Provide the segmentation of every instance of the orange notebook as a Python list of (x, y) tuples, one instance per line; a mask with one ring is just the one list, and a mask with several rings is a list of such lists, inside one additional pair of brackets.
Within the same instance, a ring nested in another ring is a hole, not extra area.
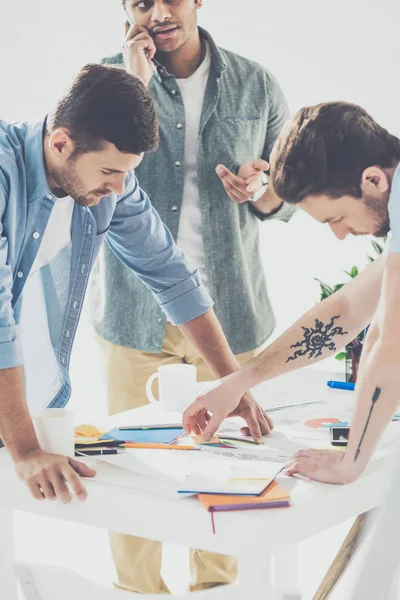
[(212, 512), (259, 509), (265, 508), (284, 507), (290, 505), (290, 496), (286, 491), (275, 482), (272, 482), (260, 496), (250, 496), (199, 494), (198, 498), (203, 507)]
[(260, 496), (217, 495), (205, 494), (199, 494), (198, 498), (203, 507), (207, 509), (211, 514), (212, 528), (214, 534), (216, 533), (214, 516), (215, 512), (232, 511), (260, 509), (286, 507), (290, 506), (290, 495), (273, 480)]

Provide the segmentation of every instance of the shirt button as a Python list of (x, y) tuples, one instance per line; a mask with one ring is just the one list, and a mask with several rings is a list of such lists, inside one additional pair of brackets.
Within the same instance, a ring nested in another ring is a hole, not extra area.
[(37, 232), (35, 232), (34, 231), (33, 236), (34, 239), (38, 239), (40, 236), (41, 235)]
[(47, 194), (46, 197), (47, 199), (52, 200), (53, 199), (53, 195), (51, 194)]
[(175, 212), (179, 209), (178, 208), (175, 204), (174, 207), (173, 205), (171, 209), (174, 213)]
[(171, 89), (171, 94), (174, 95), (176, 94), (176, 90), (174, 88), (172, 91)]
[(78, 307), (78, 303), (76, 300), (73, 304), (73, 308), (76, 309)]
[(181, 162), (179, 161), (175, 161), (175, 166), (179, 167), (180, 165), (181, 167)]
[(23, 272), (21, 271), (20, 270), (17, 274), (18, 278), (22, 278), (23, 276)]
[(183, 128), (183, 124), (181, 123), (179, 123), (175, 126), (179, 129), (182, 129)]

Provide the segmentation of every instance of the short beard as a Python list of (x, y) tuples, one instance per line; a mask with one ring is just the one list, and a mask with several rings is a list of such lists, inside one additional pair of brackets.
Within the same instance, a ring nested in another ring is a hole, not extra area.
[(370, 196), (363, 196), (362, 200), (366, 206), (374, 216), (376, 220), (376, 228), (372, 234), (376, 237), (383, 237), (387, 235), (390, 230), (390, 222), (387, 202), (382, 201), (377, 199)]
[(68, 196), (72, 197), (80, 205), (85, 207), (90, 206), (94, 203), (88, 199), (88, 193), (84, 194), (82, 189), (80, 189), (79, 181), (76, 175), (74, 167), (75, 161), (70, 158), (67, 162), (65, 168), (56, 168), (52, 171), (51, 175), (54, 180), (62, 191)]

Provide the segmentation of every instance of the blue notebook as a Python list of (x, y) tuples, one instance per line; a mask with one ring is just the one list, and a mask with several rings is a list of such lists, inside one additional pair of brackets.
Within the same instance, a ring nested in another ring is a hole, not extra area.
[(175, 428), (169, 429), (162, 429), (152, 430), (148, 429), (144, 430), (119, 430), (116, 428), (110, 431), (99, 438), (101, 440), (113, 439), (115, 440), (134, 443), (162, 443), (169, 444), (171, 443), (184, 432), (183, 428), (179, 429)]

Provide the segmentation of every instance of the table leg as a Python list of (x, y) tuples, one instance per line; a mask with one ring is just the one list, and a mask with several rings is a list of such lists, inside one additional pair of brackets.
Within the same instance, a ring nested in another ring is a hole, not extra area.
[(276, 590), (280, 592), (282, 599), (289, 600), (301, 600), (298, 576), (299, 571), (298, 566), (298, 545), (293, 545), (274, 555), (274, 561), (273, 566), (274, 575), (273, 579)]
[(248, 585), (256, 585), (265, 586), (268, 590), (271, 585), (271, 571), (272, 557), (271, 555), (262, 553), (262, 551), (255, 553), (247, 551), (238, 557), (238, 578), (239, 584)]
[(383, 593), (382, 598), (385, 600), (399, 600), (400, 596), (400, 574), (398, 569), (397, 568), (393, 578), (393, 579), (387, 590)]
[(367, 522), (373, 511), (362, 514), (358, 516), (348, 534), (313, 598), (313, 600), (325, 600), (329, 597), (356, 555), (364, 540), (368, 531)]
[(15, 561), (14, 527), (13, 520), (14, 513), (12, 509), (5, 509), (0, 506), (0, 594), (0, 600), (18, 600), (18, 594), (17, 579), (13, 565)]
[[(261, 552), (256, 553), (248, 552), (238, 557), (238, 584), (245, 586), (259, 586), (265, 591), (262, 600), (281, 600), (301, 600), (298, 590), (297, 583), (297, 547), (288, 549), (276, 555), (265, 554)], [(275, 585), (272, 585), (272, 575), (273, 571), (275, 576), (274, 579)]]

